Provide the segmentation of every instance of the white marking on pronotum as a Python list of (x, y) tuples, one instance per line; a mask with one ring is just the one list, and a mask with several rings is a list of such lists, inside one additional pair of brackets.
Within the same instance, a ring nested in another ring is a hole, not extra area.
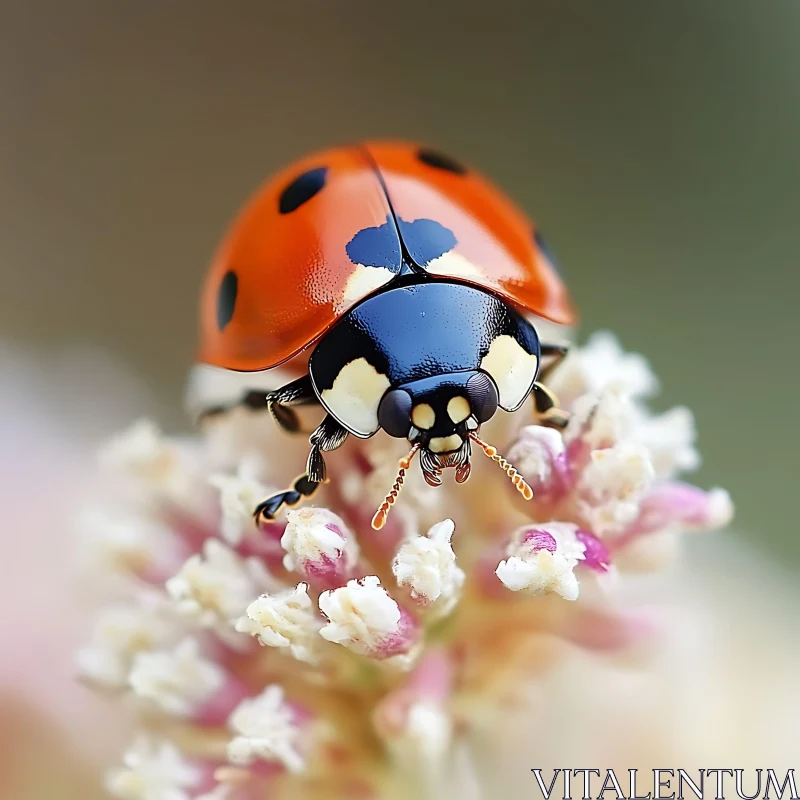
[(480, 267), (474, 264), (462, 255), (452, 251), (450, 251), (431, 261), (425, 266), (426, 271), (431, 274), (462, 278), (469, 280), (479, 280), (483, 278), (483, 273)]
[(341, 301), (338, 305), (338, 312), (345, 312), (357, 302), (389, 282), (396, 276), (396, 272), (384, 267), (375, 267), (356, 264), (352, 273), (346, 282)]
[(381, 398), (390, 385), (389, 379), (374, 368), (363, 356), (343, 366), (330, 389), (322, 391), (320, 397), (327, 410), (331, 413), (346, 427), (357, 435), (366, 437), (378, 430), (379, 426), (377, 413)]
[(498, 389), (500, 406), (507, 411), (515, 411), (523, 402), (531, 390), (537, 371), (538, 360), (536, 356), (526, 352), (518, 342), (511, 335), (505, 334), (496, 338), (492, 343), (486, 356), (482, 359), (480, 367), (494, 379)]

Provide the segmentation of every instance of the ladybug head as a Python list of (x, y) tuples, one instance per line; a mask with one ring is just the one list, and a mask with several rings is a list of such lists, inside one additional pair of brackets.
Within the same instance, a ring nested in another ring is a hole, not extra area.
[(496, 450), (478, 437), (477, 432), (481, 424), (490, 420), (500, 405), (496, 382), (483, 369), (434, 376), (410, 382), (389, 390), (384, 395), (378, 408), (378, 420), (383, 431), (397, 438), (407, 438), (412, 445), (410, 453), (400, 461), (400, 469), (396, 482), (373, 518), (373, 528), (381, 528), (403, 484), (403, 480), (414, 456), (419, 452), (421, 468), (426, 481), (433, 486), (441, 485), (441, 473), (446, 467), (454, 468), (456, 481), (461, 484), (469, 477), (471, 466), (471, 448), (474, 443), (505, 470), (520, 493), (528, 499), (533, 495), (530, 488), (512, 466), (497, 454)]
[(429, 484), (438, 485), (441, 481), (438, 475), (444, 467), (455, 467), (459, 483), (469, 475), (469, 434), (493, 416), (499, 405), (498, 391), (494, 381), (485, 371), (475, 370), (427, 377), (401, 385), (386, 392), (378, 407), (378, 420), (384, 431), (394, 437), (408, 439), (412, 445), (419, 445), (424, 474)]

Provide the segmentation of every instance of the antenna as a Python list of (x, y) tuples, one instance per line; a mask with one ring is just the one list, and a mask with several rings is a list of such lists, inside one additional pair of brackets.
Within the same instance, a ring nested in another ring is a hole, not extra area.
[(529, 500), (533, 498), (533, 491), (514, 466), (509, 463), (506, 459), (499, 455), (495, 447), (481, 440), (474, 432), (470, 432), (468, 437), (482, 449), (485, 454), (499, 465), (509, 477), (516, 488), (525, 499)]
[(390, 491), (386, 496), (383, 502), (375, 514), (372, 520), (372, 529), (379, 530), (383, 528), (389, 513), (397, 498), (402, 488), (406, 471), (408, 470), (413, 459), (420, 447), (420, 444), (415, 444), (407, 455), (399, 461), (399, 469), (397, 477)]

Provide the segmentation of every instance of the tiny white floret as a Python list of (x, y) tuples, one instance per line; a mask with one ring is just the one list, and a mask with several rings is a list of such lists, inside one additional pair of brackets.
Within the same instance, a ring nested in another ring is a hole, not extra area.
[(148, 419), (140, 419), (108, 441), (99, 453), (100, 464), (114, 473), (130, 478), (141, 488), (159, 498), (180, 504), (191, 503), (194, 494), (192, 490), (194, 479), (181, 447), (173, 440), (165, 436), (154, 422)]
[(111, 575), (141, 573), (179, 557), (181, 545), (170, 528), (155, 521), (146, 515), (118, 509), (112, 511), (99, 507), (83, 509), (75, 522), (78, 533), (82, 540), (87, 560), (100, 572)]
[(710, 489), (707, 495), (707, 514), (703, 527), (708, 530), (715, 530), (723, 528), (729, 525), (734, 515), (735, 509), (732, 499), (728, 491), (719, 487)]
[(700, 466), (701, 458), (695, 446), (696, 434), (694, 416), (688, 408), (679, 405), (659, 415), (652, 415), (642, 408), (636, 408), (632, 433), (632, 438), (647, 449), (657, 475), (661, 477), (671, 477), (681, 472), (693, 470)]
[(137, 653), (167, 646), (177, 640), (182, 628), (166, 611), (164, 602), (157, 602), (148, 595), (143, 595), (138, 606), (113, 606), (102, 612), (95, 623), (89, 642), (77, 651), (76, 661), (79, 674), (88, 681), (111, 688), (126, 687), (133, 660)]
[(318, 662), (320, 641), (317, 635), (321, 627), (322, 623), (308, 594), (308, 584), (300, 582), (295, 588), (274, 594), (265, 594), (260, 596), (247, 607), (246, 612), (236, 623), (236, 630), (253, 636), (263, 645), (278, 648), (286, 648), (298, 660), (313, 664)]
[(508, 454), (508, 458), (517, 468), (536, 492), (555, 489), (559, 476), (559, 462), (565, 462), (566, 454), (564, 439), (559, 431), (540, 425), (531, 425), (523, 428)]
[(659, 388), (658, 380), (652, 371), (646, 358), (639, 354), (625, 352), (614, 335), (604, 330), (593, 334), (584, 346), (571, 350), (567, 358), (558, 368), (548, 382), (549, 387), (565, 400), (570, 401), (585, 393), (599, 393), (613, 387), (638, 400), (652, 396)]
[(570, 523), (550, 522), (519, 529), (507, 551), (508, 558), (500, 562), (495, 574), (510, 591), (525, 591), (533, 594), (556, 593), (568, 600), (577, 600), (579, 593), (579, 585), (573, 570), (584, 557), (585, 547), (576, 537), (577, 526)]
[(582, 505), (584, 514), (588, 518), (591, 530), (598, 535), (622, 530), (637, 517), (643, 496), (655, 478), (655, 472), (647, 452), (643, 447), (628, 444), (606, 449), (592, 451), (591, 460), (582, 475), (580, 489), (585, 501)]
[(585, 394), (576, 399), (571, 409), (571, 417), (568, 425), (564, 432), (564, 440), (567, 445), (578, 440), (591, 449), (608, 448), (629, 437), (633, 424), (635, 411), (630, 396), (620, 391), (611, 389), (599, 394)]
[(441, 706), (425, 701), (413, 702), (408, 708), (403, 723), (399, 728), (382, 731), (382, 736), (395, 757), (408, 769), (421, 770), (432, 778), (443, 765), (452, 740), (453, 727), (451, 718)]
[(197, 786), (201, 778), (199, 770), (184, 759), (178, 749), (171, 743), (164, 741), (155, 741), (145, 736), (139, 736), (123, 755), (123, 767), (110, 771), (106, 779), (106, 788), (113, 796), (127, 800), (188, 800), (192, 795), (190, 790)]
[(228, 758), (232, 763), (247, 766), (258, 760), (282, 763), (290, 772), (297, 773), (304, 769), (304, 759), (299, 748), (302, 732), (289, 705), (284, 700), (284, 689), (278, 685), (269, 685), (259, 696), (242, 701), (232, 713), (228, 724), (237, 735), (228, 743)]
[(523, 558), (513, 556), (500, 562), (495, 573), (506, 587), (512, 591), (527, 591), (532, 594), (557, 593), (567, 600), (576, 600), (579, 594), (579, 585), (573, 571), (576, 563), (566, 559), (563, 555), (544, 550)]
[(449, 613), (457, 602), (466, 576), (456, 563), (456, 558), (451, 542), (455, 527), (453, 521), (448, 519), (433, 526), (425, 536), (417, 536), (406, 541), (400, 548), (393, 562), (393, 571), (399, 585), (408, 587), (413, 598), (425, 604), (441, 603), (441, 614)]
[(100, 462), (105, 466), (142, 473), (151, 473), (171, 465), (175, 456), (174, 449), (169, 441), (163, 434), (155, 422), (149, 419), (142, 418), (131, 424), (128, 428), (112, 437), (99, 451)]
[(319, 599), (319, 607), (329, 621), (320, 631), (321, 636), (327, 640), (344, 646), (362, 655), (369, 655), (379, 651), (386, 639), (400, 631), (401, 609), (381, 585), (378, 576), (368, 576), (360, 580), (350, 580), (346, 586), (324, 592)]
[(202, 554), (195, 554), (188, 559), (177, 574), (166, 582), (166, 589), (175, 602), (180, 613), (203, 626), (210, 627), (219, 622), (233, 622), (242, 614), (247, 606), (271, 582), (262, 562), (254, 558), (244, 559), (220, 540), (208, 539), (204, 545)]
[(241, 464), (236, 474), (216, 473), (210, 476), (209, 483), (219, 490), (219, 499), (221, 511), (220, 534), (229, 544), (236, 546), (248, 535), (257, 534), (257, 528), (253, 514), (254, 509), (269, 493), (266, 485), (258, 479), (259, 466), (257, 461), (248, 459)]
[(201, 655), (198, 643), (194, 638), (185, 638), (173, 651), (143, 652), (135, 656), (129, 678), (129, 683), (136, 695), (151, 701), (165, 712), (180, 716), (188, 716), (223, 687), (226, 675), (219, 666)]

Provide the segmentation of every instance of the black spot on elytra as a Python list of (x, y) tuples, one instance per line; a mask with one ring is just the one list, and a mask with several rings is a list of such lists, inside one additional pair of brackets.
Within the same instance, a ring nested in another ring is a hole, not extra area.
[(425, 267), (432, 261), (453, 249), (457, 245), (457, 240), (453, 232), (438, 222), (430, 219), (420, 219), (410, 222), (398, 218), (398, 224), (403, 243), (412, 259), (418, 266)]
[(232, 271), (228, 271), (224, 276), (219, 287), (217, 299), (217, 321), (220, 332), (222, 331), (230, 321), (233, 315), (237, 296), (238, 284), (238, 279), (236, 273)]
[(467, 170), (462, 164), (446, 155), (434, 150), (424, 148), (417, 151), (417, 157), (420, 161), (429, 166), (456, 174), (461, 175), (466, 174)]
[(538, 230), (534, 230), (534, 240), (539, 249), (548, 261), (555, 271), (560, 273), (559, 265), (552, 251)]
[(307, 171), (296, 178), (282, 191), (279, 200), (279, 210), (281, 214), (287, 214), (294, 211), (318, 193), (324, 187), (327, 173), (327, 167), (321, 167)]
[(400, 270), (402, 262), (402, 250), (396, 227), (392, 219), (388, 217), (386, 222), (380, 226), (363, 229), (356, 234), (346, 246), (346, 250), (348, 257), (353, 263), (367, 266), (388, 268), (396, 272)]

